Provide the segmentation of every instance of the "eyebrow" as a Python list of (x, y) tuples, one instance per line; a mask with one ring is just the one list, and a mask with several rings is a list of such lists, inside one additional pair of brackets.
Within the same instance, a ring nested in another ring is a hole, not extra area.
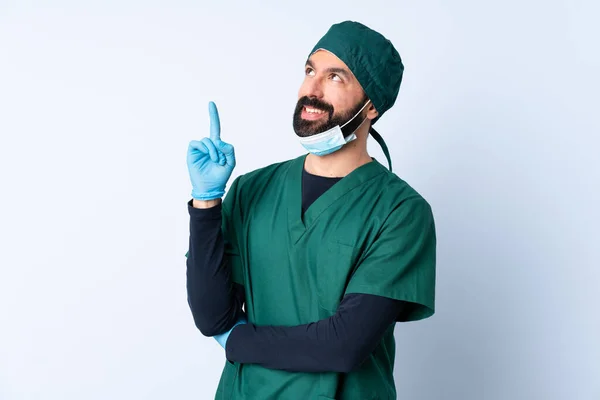
[[(349, 71), (343, 68), (335, 67), (331, 67), (324, 70), (324, 71), (328, 73), (333, 73), (341, 75), (347, 79), (349, 79), (350, 75)], [(306, 63), (306, 66), (311, 67), (309, 68), (316, 69), (314, 65), (309, 59)]]

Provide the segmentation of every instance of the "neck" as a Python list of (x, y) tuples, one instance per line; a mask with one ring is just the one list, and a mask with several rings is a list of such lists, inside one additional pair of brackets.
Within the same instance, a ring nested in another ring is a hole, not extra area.
[(317, 156), (313, 154), (309, 154), (306, 158), (304, 166), (307, 172), (313, 175), (328, 177), (344, 177), (359, 167), (373, 161), (367, 151), (367, 140), (369, 123), (360, 127), (355, 133), (357, 137), (355, 140), (343, 146), (340, 150), (324, 156)]

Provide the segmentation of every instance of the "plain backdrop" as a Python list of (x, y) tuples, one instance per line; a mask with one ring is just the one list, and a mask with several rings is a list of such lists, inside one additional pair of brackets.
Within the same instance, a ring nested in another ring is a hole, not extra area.
[[(396, 377), (399, 400), (600, 400), (600, 233), (600, 161), (598, 3), (590, 1), (347, 1), (311, 2), (173, 1), (54, 2), (0, 0), (0, 400), (213, 399), (225, 358), (219, 344), (196, 331), (186, 300), (185, 271), (189, 217), (186, 206), (191, 190), (185, 159), (188, 142), (209, 135), (208, 101), (215, 100), (221, 116), (222, 138), (236, 147), (237, 166), (232, 177), (304, 153), (292, 130), (292, 115), (307, 53), (332, 24), (347, 19), (363, 22), (387, 36), (400, 51), (406, 70), (397, 103), (376, 125), (390, 147), (396, 173), (418, 190), (433, 205), (438, 235), (437, 313), (429, 320), (397, 325)], [(372, 155), (386, 165), (381, 150), (372, 138), (368, 144)]]

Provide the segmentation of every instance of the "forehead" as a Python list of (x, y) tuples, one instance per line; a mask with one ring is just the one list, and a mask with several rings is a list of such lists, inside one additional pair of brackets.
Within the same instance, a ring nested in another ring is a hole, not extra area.
[(342, 69), (346, 70), (350, 74), (352, 74), (350, 70), (346, 64), (340, 59), (332, 53), (326, 50), (318, 50), (310, 56), (307, 63), (309, 63), (317, 69), (321, 69), (332, 68)]

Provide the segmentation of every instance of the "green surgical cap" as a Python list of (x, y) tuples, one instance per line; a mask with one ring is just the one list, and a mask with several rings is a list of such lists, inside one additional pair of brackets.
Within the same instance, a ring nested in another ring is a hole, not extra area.
[(400, 55), (389, 40), (379, 33), (360, 23), (352, 21), (345, 21), (333, 25), (314, 47), (309, 56), (318, 50), (323, 49), (332, 53), (345, 63), (355, 76), (370, 100), (378, 112), (378, 117), (373, 122), (377, 121), (384, 113), (394, 105), (400, 88), (404, 68)]

